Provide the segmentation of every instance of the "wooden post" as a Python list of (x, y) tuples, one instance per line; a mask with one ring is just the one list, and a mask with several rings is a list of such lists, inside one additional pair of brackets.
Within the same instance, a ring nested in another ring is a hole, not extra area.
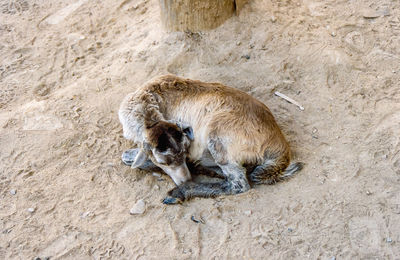
[(241, 8), (247, 0), (160, 0), (161, 15), (161, 19), (164, 26), (168, 31), (188, 31), (195, 32), (203, 30), (212, 29), (217, 27), (234, 15), (237, 10), (237, 5)]

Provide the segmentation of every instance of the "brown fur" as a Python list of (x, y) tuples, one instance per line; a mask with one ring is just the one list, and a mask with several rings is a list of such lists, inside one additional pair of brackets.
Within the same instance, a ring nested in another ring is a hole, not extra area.
[[(165, 128), (154, 128), (148, 127), (157, 124), (167, 126), (168, 122), (179, 122), (193, 127), (194, 139), (191, 143), (188, 153), (188, 158), (191, 162), (202, 164), (209, 160), (205, 154), (211, 155), (215, 165), (221, 168), (227, 178), (235, 179), (242, 175), (244, 165), (254, 168), (248, 177), (252, 183), (273, 183), (279, 180), (283, 175), (290, 162), (290, 148), (269, 109), (264, 104), (242, 91), (216, 83), (208, 83), (167, 75), (152, 81), (128, 96), (122, 103), (119, 115), (124, 128), (124, 136), (140, 144), (150, 142), (152, 146), (157, 145), (153, 136), (160, 136), (159, 131), (165, 131)], [(239, 192), (247, 191), (248, 187), (246, 176), (244, 176), (243, 187)], [(216, 193), (228, 194), (232, 191)], [(301, 169), (300, 164), (296, 169)], [(190, 186), (198, 187), (194, 184)]]

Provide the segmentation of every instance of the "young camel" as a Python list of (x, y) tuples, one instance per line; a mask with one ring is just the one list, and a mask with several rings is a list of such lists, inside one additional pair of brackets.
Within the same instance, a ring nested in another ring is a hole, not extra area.
[[(249, 181), (253, 184), (271, 184), (291, 176), (302, 168), (303, 164), (298, 162), (290, 164), (290, 148), (269, 109), (264, 104), (242, 91), (216, 83), (207, 83), (170, 75), (157, 78), (126, 97), (122, 103), (119, 112), (119, 117), (123, 127), (124, 137), (132, 141), (138, 145), (138, 149), (129, 150), (123, 153), (123, 161), (135, 168), (148, 169), (159, 167), (173, 179), (177, 186), (169, 192), (163, 203), (168, 204), (176, 204), (193, 197), (212, 197), (225, 194), (236, 194), (244, 192), (250, 189)], [(198, 166), (202, 169), (220, 175), (223, 179), (218, 182), (208, 182), (196, 183), (191, 180), (191, 175), (186, 162)]]

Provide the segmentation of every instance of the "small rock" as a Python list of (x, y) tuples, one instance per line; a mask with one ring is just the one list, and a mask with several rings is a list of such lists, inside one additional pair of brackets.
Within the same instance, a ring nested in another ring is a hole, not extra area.
[(271, 22), (275, 23), (277, 20), (275, 16), (271, 16)]
[(331, 36), (334, 37), (336, 36), (336, 33), (335, 32), (331, 32)]
[(11, 189), (10, 192), (11, 195), (16, 195), (17, 191), (15, 189)]
[(336, 257), (331, 257), (330, 260), (336, 260)]
[(107, 162), (107, 167), (114, 167), (114, 163), (109, 162), (108, 164)]
[(3, 230), (2, 234), (3, 233), (4, 234), (8, 234), (13, 230), (10, 228), (8, 229)]
[(242, 58), (244, 58), (248, 60), (250, 59), (250, 55), (246, 54), (247, 55), (243, 55)]
[(161, 178), (161, 174), (159, 173), (153, 172), (152, 175), (159, 178), (160, 176)]
[(156, 185), (153, 187), (157, 190), (159, 190), (161, 188), (157, 185)]
[(318, 129), (314, 127), (312, 131), (313, 135), (314, 134), (318, 132)]
[(380, 17), (380, 15), (376, 10), (370, 9), (366, 9), (362, 11), (363, 18), (368, 19), (374, 19)]
[(28, 208), (27, 211), (31, 213), (34, 213), (35, 212), (35, 208)]
[(90, 211), (88, 211), (80, 214), (81, 218), (84, 218), (82, 219), (89, 217), (93, 217), (94, 215), (94, 213)]
[(141, 199), (139, 200), (138, 200), (134, 206), (130, 209), (130, 214), (133, 215), (139, 215), (144, 213), (146, 209), (146, 207), (145, 202)]
[(242, 42), (238, 41), (236, 43), (237, 46), (241, 45), (241, 43)]
[(392, 240), (389, 236), (386, 240), (387, 243), (392, 243)]
[(256, 46), (254, 44), (250, 44), (249, 47), (251, 49), (252, 49)]
[(363, 10), (361, 10), (362, 16), (366, 19), (373, 19), (377, 18), (382, 15), (381, 14), (375, 10), (371, 8), (367, 8)]
[(288, 232), (293, 232), (293, 229), (292, 228), (288, 228)]
[(200, 223), (204, 224), (205, 223), (203, 219), (201, 217), (199, 218), (194, 217), (196, 216), (191, 216), (191, 220), (196, 223)]
[(246, 216), (250, 216), (252, 213), (252, 211), (250, 210), (246, 210), (248, 211), (244, 211), (244, 213)]
[(368, 195), (368, 196), (373, 194), (368, 190), (366, 191), (366, 195)]

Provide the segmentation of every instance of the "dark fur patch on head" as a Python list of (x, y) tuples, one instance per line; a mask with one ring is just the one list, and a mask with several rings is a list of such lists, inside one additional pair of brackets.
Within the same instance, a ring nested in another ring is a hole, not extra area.
[(174, 152), (178, 153), (180, 148), (180, 144), (182, 140), (183, 133), (177, 125), (164, 121), (160, 121), (149, 127), (146, 129), (147, 133), (148, 141), (152, 147), (154, 147), (161, 152), (166, 151), (169, 147)]

